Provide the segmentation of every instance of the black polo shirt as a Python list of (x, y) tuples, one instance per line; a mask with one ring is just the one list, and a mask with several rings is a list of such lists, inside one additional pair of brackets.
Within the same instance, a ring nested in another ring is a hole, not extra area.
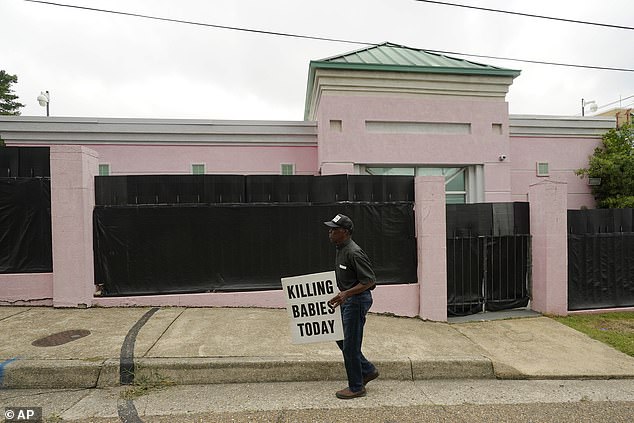
[(360, 283), (364, 285), (375, 282), (375, 275), (369, 257), (351, 238), (340, 245), (336, 246), (336, 252), (335, 269), (338, 288), (342, 291), (349, 289)]

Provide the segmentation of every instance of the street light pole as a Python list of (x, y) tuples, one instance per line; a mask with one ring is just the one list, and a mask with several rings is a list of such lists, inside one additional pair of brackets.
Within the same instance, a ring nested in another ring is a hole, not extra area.
[(588, 107), (590, 112), (592, 113), (596, 112), (598, 107), (597, 106), (596, 101), (592, 100), (586, 102), (582, 97), (581, 102), (581, 112), (582, 110), (581, 117), (585, 116), (585, 108)]
[(581, 102), (581, 116), (585, 116), (586, 114), (586, 106), (590, 111), (590, 113), (593, 113), (597, 111), (597, 102), (593, 100), (587, 101), (585, 101), (582, 97)]

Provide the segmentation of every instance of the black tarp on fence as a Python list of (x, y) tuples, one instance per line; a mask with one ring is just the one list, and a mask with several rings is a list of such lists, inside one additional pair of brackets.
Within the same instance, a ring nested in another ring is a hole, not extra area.
[(104, 285), (105, 295), (127, 295), (202, 292), (223, 292), (274, 289), (280, 288), (280, 278), (329, 270), (333, 268), (334, 248), (328, 241), (327, 228), (322, 223), (338, 213), (348, 214), (355, 222), (354, 240), (363, 247), (372, 259), (379, 284), (413, 283), (417, 281), (417, 263), (413, 203), (346, 203), (322, 205), (296, 204), (252, 204), (157, 205), (133, 206), (96, 206), (94, 213), (95, 241), (95, 282)]
[(598, 209), (594, 210), (568, 210), (568, 309), (573, 310), (634, 306), (634, 231), (633, 227), (634, 209)]
[(49, 147), (2, 147), (0, 150), (0, 177), (50, 177), (50, 151)]
[(491, 311), (523, 307), (528, 304), (530, 293), (530, 243), (529, 210), (528, 203), (517, 203), (488, 203), (447, 205), (447, 277), (448, 311), (449, 315), (464, 315), (477, 313), (485, 309)]
[(414, 202), (414, 178), (406, 176), (334, 175), (329, 176), (273, 175), (137, 175), (133, 176), (118, 176), (96, 177), (96, 205), (176, 204), (243, 203), (298, 203), (325, 204), (345, 201), (376, 202)]
[(51, 214), (50, 205), (50, 178), (0, 178), (0, 274), (52, 272)]

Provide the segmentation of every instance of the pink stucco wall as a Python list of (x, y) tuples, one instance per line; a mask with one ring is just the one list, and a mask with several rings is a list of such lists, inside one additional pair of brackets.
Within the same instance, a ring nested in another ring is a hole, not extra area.
[[(179, 294), (118, 297), (95, 297), (92, 305), (105, 307), (118, 306), (168, 306), (191, 307), (247, 307), (286, 308), (286, 300), (282, 290), (272, 290), (268, 291), (223, 293)], [(402, 316), (413, 317), (419, 315), (418, 288), (419, 284), (379, 286), (373, 291), (374, 302), (371, 311), (375, 313), (391, 313)]]
[[(576, 169), (587, 167), (589, 158), (593, 153), (595, 148), (601, 144), (600, 138), (544, 137), (510, 137), (512, 167), (511, 171), (512, 181), (512, 195), (514, 201), (527, 201), (528, 189), (530, 185), (546, 180), (565, 182), (567, 186), (568, 209), (579, 209), (583, 206), (594, 209), (595, 203), (586, 179), (582, 179), (573, 173)], [(536, 177), (536, 163), (539, 161), (549, 162), (550, 172), (550, 177)]]
[(93, 223), (92, 214), (95, 204), (94, 178), (98, 169), (98, 154), (93, 150), (79, 145), (64, 146), (57, 145), (50, 148), (51, 182), (51, 212), (53, 272), (53, 304), (57, 307), (91, 306), (94, 290), (93, 233)]
[(282, 289), (276, 290), (252, 292), (218, 293), (182, 294), (155, 295), (120, 297), (95, 297), (93, 301), (93, 305), (106, 307), (119, 306), (167, 306), (190, 307), (211, 307), (215, 306), (224, 307), (251, 307), (274, 308), (282, 308), (286, 307), (286, 300)]
[(53, 304), (53, 273), (28, 273), (26, 274), (0, 274), (0, 305), (47, 305), (49, 306)]
[[(324, 95), (321, 100), (319, 112), (319, 158), (321, 162), (351, 161), (358, 163), (411, 163), (464, 164), (496, 162), (499, 154), (508, 154), (508, 108), (505, 102), (447, 99), (439, 97), (424, 97), (420, 98), (383, 96), (348, 96)], [(366, 130), (365, 121), (423, 122), (430, 123), (471, 123), (471, 134), (443, 134), (371, 133)], [(342, 132), (329, 128), (329, 120), (342, 120)], [(494, 123), (502, 124), (507, 131), (500, 135), (493, 132), (492, 127)]]
[(420, 283), (411, 283), (413, 284), (391, 285), (379, 285), (373, 292), (373, 304), (371, 311), (375, 313), (391, 313), (400, 316), (414, 317), (420, 315), (420, 308), (419, 293)]
[(565, 183), (545, 180), (529, 186), (530, 213), (532, 268), (532, 309), (544, 313), (559, 315), (566, 315), (568, 308), (568, 276), (567, 215), (566, 200), (567, 188)]
[(253, 146), (245, 145), (241, 146), (219, 145), (90, 145), (99, 155), (99, 164), (109, 164), (111, 175), (156, 174), (192, 174), (192, 164), (205, 164), (206, 173), (225, 174), (281, 174), (281, 164), (294, 164), (296, 175), (313, 175), (317, 173), (317, 147), (295, 146)]
[(421, 318), (436, 321), (447, 321), (447, 287), (446, 214), (444, 177), (416, 177), (415, 182), (415, 188), (416, 206), (415, 211), (418, 258), (419, 262), (418, 269), (418, 280), (420, 287), (420, 309), (419, 314)]
[[(324, 93), (321, 98), (318, 113), (318, 161), (321, 169), (330, 169), (334, 164), (345, 163), (387, 165), (449, 166), (483, 164), (485, 174), (485, 196), (487, 201), (511, 201), (510, 164), (499, 160), (500, 155), (510, 155), (507, 102), (483, 99), (449, 98), (438, 96), (425, 96), (367, 95), (347, 96)], [(468, 133), (442, 133), (442, 127), (435, 133), (414, 133), (410, 132), (368, 131), (366, 121), (444, 124), (469, 124)], [(341, 125), (331, 125), (330, 121), (340, 121)]]

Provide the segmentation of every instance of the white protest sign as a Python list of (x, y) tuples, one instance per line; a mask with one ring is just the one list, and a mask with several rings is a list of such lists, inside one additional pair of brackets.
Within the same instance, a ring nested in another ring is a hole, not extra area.
[(291, 334), (293, 343), (298, 344), (342, 340), (344, 336), (340, 307), (333, 308), (327, 302), (339, 292), (336, 283), (335, 271), (284, 278), (281, 279), (284, 293), (287, 300), (287, 309), (290, 320)]

